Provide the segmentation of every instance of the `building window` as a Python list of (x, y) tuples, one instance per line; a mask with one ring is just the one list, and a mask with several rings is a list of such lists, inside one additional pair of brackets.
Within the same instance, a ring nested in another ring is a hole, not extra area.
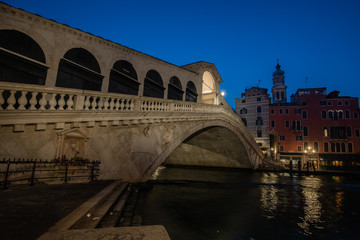
[(343, 104), (344, 103), (340, 101), (338, 102), (337, 103), (338, 106), (342, 106)]
[(351, 137), (352, 135), (351, 127), (347, 127), (347, 137)]
[(258, 131), (257, 132), (257, 136), (258, 138), (262, 137), (262, 131), (260, 130)]
[(327, 113), (326, 115), (326, 111), (323, 110), (322, 113), (322, 118), (324, 118), (325, 120)]
[(301, 104), (303, 106), (307, 106), (307, 105), (306, 101), (302, 101)]
[(286, 120), (285, 123), (285, 127), (288, 128), (290, 127), (290, 123), (289, 120)]
[(284, 146), (282, 145), (280, 145), (280, 152), (284, 152)]
[(334, 120), (338, 120), (338, 113), (339, 112), (335, 111), (334, 110), (333, 115)]
[(279, 109), (279, 114), (283, 114), (283, 109)]
[(285, 140), (285, 136), (278, 136), (280, 137), (280, 141), (284, 141)]
[(256, 125), (259, 126), (259, 125), (263, 125), (263, 121), (261, 117), (258, 117), (256, 121)]
[(331, 111), (328, 112), (328, 117), (331, 119), (333, 119), (333, 112)]
[(326, 105), (326, 101), (320, 101), (320, 105), (323, 105), (321, 106)]
[(343, 119), (343, 111), (338, 111), (338, 115), (339, 119)]
[(302, 117), (303, 119), (307, 119), (307, 111), (302, 111)]
[(309, 148), (309, 143), (308, 142), (304, 142), (304, 151), (308, 150)]
[(328, 142), (324, 142), (324, 152), (329, 152), (329, 147)]
[(314, 142), (314, 150), (315, 152), (319, 152), (319, 146), (318, 142)]
[(348, 106), (349, 104), (348, 100), (347, 102), (346, 100), (344, 103), (345, 106)]
[(297, 151), (300, 152), (302, 151), (302, 147), (300, 146), (301, 145), (297, 146)]
[(274, 128), (275, 128), (275, 120), (271, 120), (271, 127)]
[(333, 141), (331, 144), (331, 152), (335, 152), (335, 143)]
[(308, 136), (308, 128), (304, 126), (303, 129), (303, 136)]
[(340, 152), (340, 143), (336, 143), (336, 152)]
[(241, 118), (241, 119), (243, 122), (246, 127), (247, 125), (247, 120), (245, 118)]
[(360, 137), (360, 130), (358, 129), (355, 130), (355, 135), (356, 137)]
[(297, 121), (297, 130), (301, 130), (301, 126), (300, 121)]
[(348, 152), (353, 152), (353, 144), (352, 143), (348, 143)]
[(332, 102), (328, 101), (327, 104), (328, 106), (332, 106)]
[(261, 97), (257, 97), (257, 101), (261, 101)]
[(275, 114), (275, 110), (274, 109), (270, 109), (272, 110), (270, 111), (273, 116)]
[(341, 143), (341, 150), (342, 152), (346, 152), (345, 145), (345, 143)]
[(257, 113), (261, 113), (261, 106), (257, 106)]
[(289, 109), (285, 109), (285, 114), (289, 114)]
[(246, 108), (242, 108), (240, 111), (240, 114), (247, 114), (247, 109)]
[(357, 120), (358, 116), (358, 112), (354, 112), (354, 118), (356, 118)]
[(296, 136), (296, 141), (302, 141), (302, 136)]
[(241, 103), (242, 101), (242, 103), (246, 103), (246, 99), (242, 99)]
[(345, 118), (349, 119), (350, 117), (350, 112), (351, 111), (347, 110), (345, 112)]
[(323, 127), (323, 135), (324, 137), (328, 137), (328, 131), (327, 127)]
[(301, 109), (295, 109), (295, 114), (301, 114)]

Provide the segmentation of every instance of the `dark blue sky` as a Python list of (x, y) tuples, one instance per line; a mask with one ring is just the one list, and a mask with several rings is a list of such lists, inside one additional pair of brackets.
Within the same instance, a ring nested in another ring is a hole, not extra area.
[[(285, 82), (288, 87), (288, 97), (299, 88), (312, 87), (327, 87), (329, 92), (337, 89), (342, 96), (360, 97), (360, 0), (290, 0), (282, 1), (260, 0), (224, 0), (220, 1), (204, 0), (113, 0), (92, 1), (88, 0), (63, 0), (59, 1), (41, 0), (3, 0), (5, 3), (82, 30), (134, 49), (179, 66), (199, 61), (207, 61), (215, 64), (223, 80), (220, 88), (226, 91), (226, 98), (230, 105), (234, 107), (234, 98), (239, 97), (246, 87), (256, 86), (261, 81), (259, 86), (270, 89), (272, 85), (272, 73), (275, 69), (277, 57), (285, 73)], [(304, 77), (308, 77), (307, 86)]]

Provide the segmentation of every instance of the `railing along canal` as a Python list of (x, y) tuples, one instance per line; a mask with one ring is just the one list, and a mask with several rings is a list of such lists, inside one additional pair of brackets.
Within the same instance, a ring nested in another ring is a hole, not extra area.
[(40, 182), (51, 183), (62, 183), (77, 182), (92, 181), (96, 180), (99, 175), (99, 169), (100, 161), (87, 161), (79, 160), (75, 161), (61, 160), (55, 160), (51, 161), (16, 159), (12, 160), (8, 159), (8, 160), (3, 159), (0, 163), (0, 183), (6, 190), (11, 183), (27, 183), (33, 185)]

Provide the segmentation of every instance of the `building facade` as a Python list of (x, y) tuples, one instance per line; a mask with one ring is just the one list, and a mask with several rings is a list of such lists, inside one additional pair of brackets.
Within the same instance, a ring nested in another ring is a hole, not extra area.
[(269, 106), (270, 100), (268, 92), (267, 94), (267, 89), (263, 88), (255, 87), (251, 87), (253, 88), (245, 89), (245, 93), (242, 93), (241, 98), (235, 98), (235, 111), (241, 118), (244, 123), (248, 128), (252, 134), (258, 144), (264, 153), (267, 154), (269, 147), (269, 134), (268, 130), (269, 118)]

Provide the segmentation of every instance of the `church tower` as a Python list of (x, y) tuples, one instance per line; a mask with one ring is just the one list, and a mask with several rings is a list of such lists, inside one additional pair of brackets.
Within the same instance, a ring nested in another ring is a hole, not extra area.
[(282, 67), (279, 65), (279, 60), (277, 60), (276, 72), (275, 70), (273, 73), (273, 79), (272, 77), (273, 82), (273, 86), (271, 90), (272, 93), (273, 103), (285, 103), (286, 101), (286, 90), (287, 86), (285, 85), (284, 80), (285, 76), (284, 75), (284, 70), (283, 72), (280, 68)]

